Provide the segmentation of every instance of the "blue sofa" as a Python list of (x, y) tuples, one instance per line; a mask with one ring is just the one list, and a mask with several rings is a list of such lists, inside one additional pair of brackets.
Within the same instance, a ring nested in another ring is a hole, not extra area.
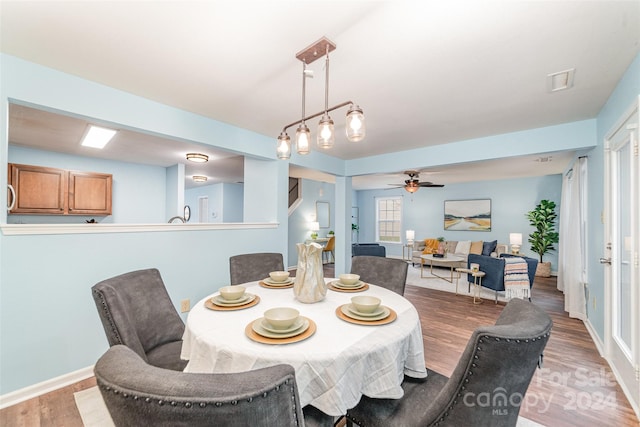
[[(481, 286), (496, 291), (496, 302), (497, 300), (497, 291), (505, 291), (504, 282), (504, 274), (505, 262), (504, 258), (509, 257), (513, 257), (514, 255), (502, 253), (499, 257), (495, 258), (488, 256), (469, 254), (467, 268), (470, 268), (471, 263), (478, 263), (480, 271), (485, 272), (485, 275), (482, 279)], [(530, 287), (533, 286), (538, 260), (524, 256), (519, 256), (527, 262)], [(473, 285), (474, 278), (468, 274), (468, 282)]]
[(352, 246), (352, 256), (366, 255), (375, 256), (386, 257), (386, 248), (377, 243), (353, 243)]

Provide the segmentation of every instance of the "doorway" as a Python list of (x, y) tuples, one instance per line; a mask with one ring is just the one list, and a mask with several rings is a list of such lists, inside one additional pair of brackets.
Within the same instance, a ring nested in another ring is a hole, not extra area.
[(640, 176), (638, 154), (638, 104), (636, 103), (614, 128), (605, 141), (605, 258), (600, 259), (605, 265), (606, 319), (605, 342), (607, 358), (618, 380), (628, 398), (637, 411), (640, 406), (640, 284), (638, 261), (640, 221)]

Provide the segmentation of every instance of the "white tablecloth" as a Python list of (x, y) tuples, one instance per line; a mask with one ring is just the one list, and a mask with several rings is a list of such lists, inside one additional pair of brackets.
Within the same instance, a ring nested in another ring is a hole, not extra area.
[[(260, 296), (261, 302), (252, 308), (234, 311), (214, 311), (204, 307), (205, 302), (210, 296), (198, 302), (189, 313), (183, 339), (182, 358), (190, 360), (184, 372), (219, 373), (240, 372), (285, 363), (294, 366), (302, 406), (311, 404), (329, 415), (337, 416), (345, 414), (347, 409), (354, 407), (363, 395), (380, 398), (400, 398), (404, 394), (400, 386), (404, 374), (415, 377), (426, 377), (422, 334), (418, 313), (412, 304), (403, 297), (384, 288), (371, 285), (367, 291), (358, 293), (345, 293), (328, 290), (325, 300), (312, 304), (299, 303), (294, 297), (293, 289), (267, 289), (253, 282), (245, 285), (247, 292)], [(260, 318), (267, 309), (281, 306), (294, 307), (317, 324), (317, 332), (302, 342), (280, 345), (272, 345), (255, 342), (245, 335), (245, 327), (254, 320)], [(396, 311), (398, 318), (390, 324), (377, 326), (351, 324), (337, 317), (334, 310), (342, 304), (349, 303), (352, 296), (365, 294), (379, 296), (384, 305)]]

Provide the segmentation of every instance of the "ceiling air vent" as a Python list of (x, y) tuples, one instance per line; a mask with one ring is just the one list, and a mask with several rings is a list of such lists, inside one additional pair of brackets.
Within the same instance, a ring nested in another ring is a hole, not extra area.
[(568, 89), (572, 87), (574, 78), (575, 69), (573, 68), (571, 69), (547, 75), (547, 92), (554, 92)]

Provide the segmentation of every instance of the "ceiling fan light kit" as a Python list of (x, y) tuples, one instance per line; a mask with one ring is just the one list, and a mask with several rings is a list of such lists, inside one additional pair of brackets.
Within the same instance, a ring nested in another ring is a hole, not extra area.
[[(405, 189), (408, 193), (414, 193), (418, 191), (422, 187), (445, 187), (441, 184), (435, 184), (431, 182), (420, 182), (418, 178), (419, 178), (419, 172), (415, 170), (404, 171), (404, 174), (408, 175), (409, 179), (405, 180), (405, 185), (396, 187), (401, 187)], [(394, 183), (389, 185), (395, 185)]]
[[(309, 154), (310, 148), (311, 135), (305, 121), (322, 115), (319, 123), (316, 140), (319, 148), (326, 149), (333, 148), (335, 141), (335, 131), (334, 122), (328, 113), (348, 105), (350, 106), (346, 116), (346, 137), (351, 142), (358, 142), (363, 140), (366, 134), (364, 115), (362, 109), (350, 100), (329, 108), (328, 104), (329, 74), (329, 53), (335, 49), (337, 45), (324, 37), (307, 48), (296, 54), (296, 58), (303, 63), (302, 82), (302, 118), (285, 126), (277, 139), (276, 153), (278, 159), (289, 159), (291, 155), (291, 140), (286, 131), (289, 127), (299, 124), (295, 138), (296, 152), (301, 155)], [(305, 115), (306, 78), (313, 75), (311, 71), (306, 69), (307, 65), (323, 56), (325, 56), (325, 101), (324, 110), (308, 116)]]

